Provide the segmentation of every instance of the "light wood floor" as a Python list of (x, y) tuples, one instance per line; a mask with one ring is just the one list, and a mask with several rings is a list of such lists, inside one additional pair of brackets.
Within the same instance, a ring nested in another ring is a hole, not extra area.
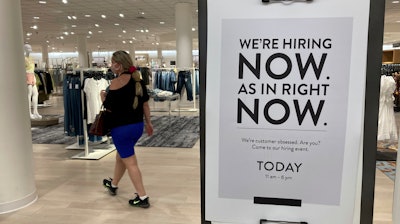
[[(115, 151), (99, 160), (74, 160), (70, 158), (82, 151), (65, 149), (66, 145), (33, 145), (35, 168), (35, 178), (39, 199), (31, 205), (15, 212), (0, 215), (0, 224), (123, 224), (127, 223), (148, 224), (197, 224), (201, 223), (200, 204), (200, 155), (198, 142), (192, 149), (137, 147), (137, 154), (147, 192), (150, 197), (151, 209), (132, 208), (128, 204), (128, 200), (133, 196), (134, 190), (127, 175), (122, 180), (119, 187), (119, 194), (113, 197), (102, 187), (102, 179), (112, 175)], [(377, 169), (374, 217), (374, 224), (391, 224), (392, 200), (394, 182)], [(62, 104), (59, 98), (53, 98), (52, 107), (45, 109), (40, 109), (42, 114), (63, 114)]]

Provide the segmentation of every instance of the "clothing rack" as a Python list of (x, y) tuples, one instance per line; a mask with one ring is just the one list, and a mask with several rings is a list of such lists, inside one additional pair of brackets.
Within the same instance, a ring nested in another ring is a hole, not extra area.
[[(84, 145), (79, 144), (80, 142), (80, 136), (77, 136), (77, 143), (76, 143), (65, 148), (68, 149), (84, 149), (84, 151), (70, 158), (74, 159), (79, 159), (96, 160), (100, 159), (115, 150), (114, 144), (111, 144), (109, 137), (103, 137), (104, 140), (99, 143), (89, 145), (88, 137), (87, 122), (84, 115), (84, 110), (82, 110), (83, 134)], [(80, 81), (82, 87), (84, 80), (84, 72), (91, 71), (97, 72), (100, 71), (105, 71), (100, 69), (87, 68), (85, 69), (81, 69), (77, 70), (80, 74)], [(84, 93), (81, 88), (81, 103), (83, 109), (84, 107)]]
[(392, 75), (397, 72), (400, 72), (400, 64), (396, 63), (397, 64), (382, 64), (381, 69), (381, 75)]
[(197, 112), (198, 110), (198, 108), (196, 106), (196, 90), (195, 73), (197, 68), (193, 67), (181, 67), (179, 68), (175, 68), (178, 72), (179, 74), (179, 71), (188, 71), (188, 69), (191, 73), (192, 82), (193, 100), (193, 107), (191, 108), (184, 108), (178, 107), (180, 108), (173, 111), (186, 112)]

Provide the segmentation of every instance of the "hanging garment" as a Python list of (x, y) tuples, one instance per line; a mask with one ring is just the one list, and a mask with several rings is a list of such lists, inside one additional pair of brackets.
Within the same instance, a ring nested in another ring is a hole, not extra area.
[(388, 76), (382, 75), (381, 80), (379, 110), (378, 127), (378, 131), (377, 140), (390, 140), (397, 141), (397, 129), (395, 117), (394, 112), (394, 98), (393, 94), (396, 88), (396, 83), (392, 76)]
[(193, 90), (191, 78), (191, 72), (189, 71), (179, 71), (178, 76), (178, 81), (176, 93), (181, 94), (182, 92), (183, 87), (185, 87), (187, 92), (187, 99), (188, 101), (192, 101), (193, 99)]
[(106, 89), (109, 85), (108, 81), (104, 79), (87, 78), (86, 80), (85, 78), (83, 90), (84, 91), (86, 95), (87, 115), (87, 123), (89, 124), (93, 123), (96, 117), (96, 116), (100, 111), (102, 104), (100, 93), (102, 90), (106, 90)]

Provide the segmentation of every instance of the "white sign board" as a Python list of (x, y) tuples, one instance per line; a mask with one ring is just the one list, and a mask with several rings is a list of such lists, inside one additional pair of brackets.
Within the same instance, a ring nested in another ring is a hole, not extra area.
[(290, 4), (274, 3), (264, 4), (260, 1), (214, 0), (207, 3), (208, 13), (207, 61), (206, 142), (205, 217), (210, 221), (237, 223), (257, 223), (261, 219), (289, 221), (306, 221), (310, 223), (353, 223), (358, 163), (362, 139), (363, 113), (369, 8), (369, 1), (357, 0), (350, 2), (342, 0), (329, 0), (306, 3), (297, 2)]

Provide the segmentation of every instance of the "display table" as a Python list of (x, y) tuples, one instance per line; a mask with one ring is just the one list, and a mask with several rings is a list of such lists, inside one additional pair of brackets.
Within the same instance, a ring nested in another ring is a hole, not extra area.
[[(168, 96), (161, 96), (154, 94), (150, 94), (149, 96), (153, 99), (154, 105), (157, 102), (161, 102), (168, 101), (168, 111), (170, 116), (171, 114), (171, 101), (175, 101), (180, 99), (180, 94), (176, 93), (175, 94)], [(154, 110), (152, 111), (156, 111), (158, 110)], [(179, 115), (180, 117), (180, 112)]]
[(41, 126), (46, 126), (57, 125), (59, 122), (59, 117), (61, 116), (55, 115), (42, 115), (42, 119), (31, 119), (31, 125), (32, 127)]

